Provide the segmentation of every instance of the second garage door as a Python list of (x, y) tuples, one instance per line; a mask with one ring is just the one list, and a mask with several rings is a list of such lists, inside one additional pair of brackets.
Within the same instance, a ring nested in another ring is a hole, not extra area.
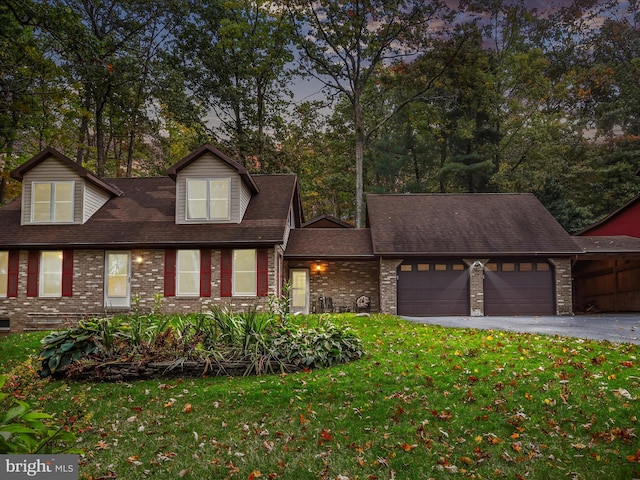
[(466, 265), (460, 261), (411, 260), (403, 262), (398, 269), (397, 302), (399, 315), (429, 316), (448, 315), (469, 315), (469, 276)]
[(534, 260), (502, 260), (488, 262), (485, 267), (484, 296), (485, 315), (554, 315), (555, 311), (553, 271), (550, 264), (544, 261)]

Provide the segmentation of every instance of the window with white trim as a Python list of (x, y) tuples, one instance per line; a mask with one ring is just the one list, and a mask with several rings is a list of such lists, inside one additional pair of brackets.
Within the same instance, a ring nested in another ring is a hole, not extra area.
[(178, 250), (176, 253), (176, 295), (181, 296), (200, 296), (200, 250)]
[(0, 297), (7, 297), (8, 289), (8, 269), (9, 255), (8, 251), (0, 251)]
[(34, 223), (69, 223), (74, 221), (74, 198), (75, 182), (71, 181), (56, 181), (52, 182), (33, 182), (32, 187), (31, 221)]
[(63, 259), (63, 251), (43, 251), (40, 256), (39, 277), (39, 296), (44, 297), (62, 297), (62, 281)]
[(228, 220), (230, 217), (230, 178), (223, 178), (221, 179), (186, 179), (186, 220)]
[(233, 251), (233, 296), (257, 296), (257, 270), (256, 249), (237, 249)]

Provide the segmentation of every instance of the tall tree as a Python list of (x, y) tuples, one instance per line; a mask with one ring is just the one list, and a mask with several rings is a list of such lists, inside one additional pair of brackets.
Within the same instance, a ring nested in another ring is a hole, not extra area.
[[(150, 106), (148, 96), (149, 68), (150, 62), (162, 45), (170, 25), (166, 18), (175, 4), (142, 0), (107, 0), (98, 2), (74, 0), (42, 0), (33, 6), (33, 16), (55, 50), (53, 59), (63, 67), (68, 75), (67, 84), (77, 92), (78, 130), (76, 161), (84, 163), (91, 135), (95, 150), (97, 174), (104, 175), (107, 171), (108, 150), (114, 141), (131, 142), (131, 125), (137, 125)], [(118, 173), (114, 164), (110, 173)], [(125, 124), (129, 127), (117, 128)]]
[(38, 141), (42, 141), (40, 133), (44, 127), (47, 110), (51, 100), (55, 98), (52, 91), (43, 94), (52, 83), (56, 83), (57, 73), (54, 64), (46, 59), (44, 46), (35, 35), (28, 9), (24, 6), (2, 1), (0, 5), (0, 162), (1, 166), (0, 187), (0, 204), (4, 202), (7, 192), (7, 181), (10, 171), (15, 165), (17, 158), (16, 152), (25, 139), (35, 134)]
[[(443, 20), (449, 12), (444, 1), (376, 0), (338, 1), (330, 0), (287, 0), (285, 4), (296, 23), (298, 44), (301, 51), (301, 66), (306, 73), (320, 80), (329, 91), (348, 100), (352, 111), (352, 124), (354, 139), (355, 173), (355, 220), (358, 227), (362, 226), (363, 214), (363, 162), (365, 145), (369, 137), (397, 111), (392, 111), (377, 124), (366, 128), (365, 113), (368, 106), (363, 96), (365, 91), (375, 80), (375, 72), (378, 67), (417, 56), (425, 52), (434, 30), (430, 29), (436, 19)], [(425, 92), (412, 92), (411, 96), (399, 104), (400, 108)], [(378, 97), (384, 96), (385, 92), (380, 89)], [(432, 72), (432, 77), (436, 77), (441, 72)], [(426, 90), (431, 87), (431, 82), (427, 82)]]
[(193, 92), (197, 100), (211, 110), (214, 117), (211, 121), (216, 132), (228, 139), (226, 147), (244, 162), (257, 158), (263, 169), (269, 170), (265, 156), (270, 134), (281, 127), (283, 114), (291, 94), (288, 89), (288, 65), (293, 59), (290, 46), (292, 31), (288, 17), (273, 6), (273, 2), (262, 0), (236, 0), (221, 2), (212, 2), (192, 0), (190, 4), (190, 15), (185, 19), (178, 37), (176, 55), (184, 70), (187, 82), (186, 87)]

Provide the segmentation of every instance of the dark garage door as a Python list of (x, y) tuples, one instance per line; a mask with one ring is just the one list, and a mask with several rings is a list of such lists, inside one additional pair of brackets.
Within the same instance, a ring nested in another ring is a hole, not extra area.
[(501, 260), (488, 262), (485, 268), (484, 290), (485, 306), (485, 315), (555, 315), (553, 270), (548, 262), (534, 260)]
[(455, 261), (441, 261), (426, 260), (422, 261), (404, 261), (398, 269), (398, 292), (397, 296), (398, 314), (403, 315), (426, 316), (451, 315), (469, 315), (469, 274), (466, 266), (463, 262)]

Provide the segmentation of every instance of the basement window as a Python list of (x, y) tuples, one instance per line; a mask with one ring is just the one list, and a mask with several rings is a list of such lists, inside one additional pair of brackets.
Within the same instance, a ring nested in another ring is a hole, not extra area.
[(10, 329), (10, 319), (8, 318), (0, 318), (0, 331), (9, 331)]

